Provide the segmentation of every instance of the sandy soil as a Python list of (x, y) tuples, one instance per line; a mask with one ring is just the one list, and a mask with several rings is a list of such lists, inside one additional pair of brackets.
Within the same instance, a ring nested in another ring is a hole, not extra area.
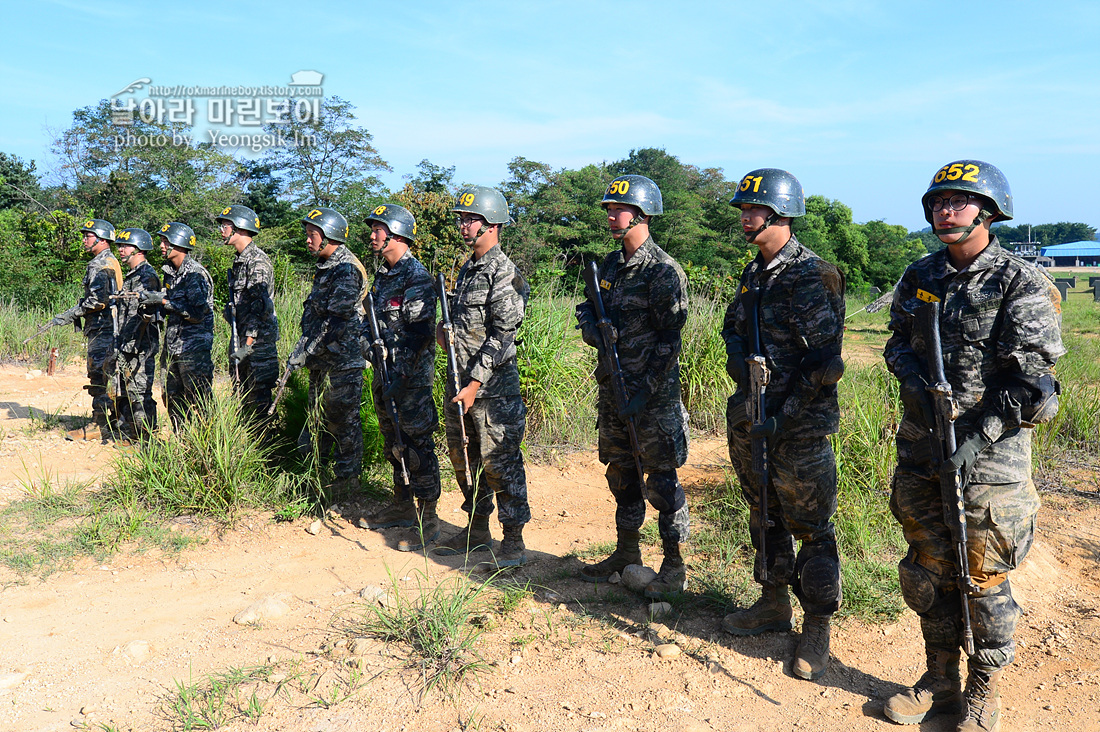
[[(257, 723), (238, 717), (222, 728), (322, 732), (341, 730), (676, 730), (894, 730), (881, 713), (882, 700), (920, 676), (923, 659), (915, 616), (908, 612), (896, 623), (881, 626), (841, 619), (834, 632), (831, 670), (817, 682), (799, 681), (789, 673), (796, 632), (741, 640), (721, 633), (721, 611), (696, 602), (647, 628), (648, 603), (618, 588), (596, 587), (572, 579), (580, 560), (566, 556), (571, 550), (613, 538), (613, 506), (593, 450), (547, 465), (529, 465), (530, 499), (535, 517), (525, 535), (533, 561), (518, 578), (535, 592), (510, 613), (488, 613), (478, 650), (492, 666), (457, 696), (418, 695), (416, 673), (397, 669), (400, 654), (377, 643), (337, 644), (332, 619), (361, 601), (358, 592), (371, 584), (412, 593), (417, 585), (459, 577), (461, 560), (398, 553), (392, 532), (367, 532), (331, 515), (313, 536), (308, 519), (281, 525), (257, 516), (226, 532), (181, 520), (175, 527), (205, 540), (175, 556), (136, 547), (115, 555), (106, 565), (84, 559), (43, 579), (0, 570), (0, 729), (26, 731), (74, 729), (153, 730), (182, 728), (170, 709), (180, 684), (232, 669), (269, 664), (262, 678), (235, 691), (237, 699), (254, 695), (266, 709)], [(1018, 662), (1005, 677), (1006, 730), (1100, 730), (1100, 597), (1096, 571), (1100, 543), (1098, 502), (1073, 494), (1046, 494), (1036, 548), (1012, 579), (1027, 613), (1020, 626)], [(29, 470), (93, 482), (110, 469), (115, 447), (63, 441), (60, 433), (35, 430), (27, 413), (86, 414), (90, 407), (79, 372), (28, 378), (25, 369), (3, 365), (0, 372), (0, 503), (21, 498)], [(728, 464), (721, 440), (699, 438), (683, 476), (686, 486), (722, 479)], [(282, 599), (286, 614), (254, 624), (238, 625), (232, 618), (259, 599)], [(442, 496), (441, 514), (451, 530), (460, 523), (460, 496), (453, 489)], [(364, 674), (344, 700), (321, 693), (351, 678), (349, 661)], [(917, 727), (923, 732), (954, 730), (955, 719), (937, 718)], [(662, 659), (653, 649), (670, 640), (682, 653)], [(660, 564), (652, 548), (648, 564)]]

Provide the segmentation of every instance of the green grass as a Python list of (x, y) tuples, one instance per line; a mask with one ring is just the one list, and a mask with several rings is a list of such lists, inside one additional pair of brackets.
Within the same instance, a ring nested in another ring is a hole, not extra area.
[[(478, 583), (464, 576), (453, 576), (434, 584), (424, 572), (416, 572), (415, 587), (401, 587), (392, 575), (388, 602), (357, 607), (339, 617), (333, 624), (339, 633), (347, 637), (371, 637), (401, 647), (405, 654), (404, 666), (416, 672), (421, 695), (437, 690), (445, 695), (456, 695), (466, 681), (489, 668), (476, 647), (484, 628), (470, 620), (493, 608), (492, 580)], [(499, 606), (515, 606), (519, 602), (512, 589)]]

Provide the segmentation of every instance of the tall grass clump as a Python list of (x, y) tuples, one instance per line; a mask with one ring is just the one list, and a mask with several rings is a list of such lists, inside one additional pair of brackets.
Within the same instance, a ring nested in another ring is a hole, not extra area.
[(692, 426), (711, 432), (724, 431), (727, 398), (734, 392), (734, 386), (725, 369), (726, 359), (725, 344), (721, 336), (725, 307), (721, 301), (715, 297), (691, 296), (687, 321), (681, 334), (682, 344), (680, 359), (682, 399), (689, 414)]
[(1061, 384), (1062, 392), (1059, 398), (1059, 412), (1050, 422), (1038, 426), (1035, 431), (1034, 452), (1038, 458), (1053, 457), (1063, 451), (1074, 451), (1096, 454), (1100, 449), (1100, 340), (1093, 336), (1085, 336), (1063, 331), (1063, 340), (1068, 352), (1057, 362), (1057, 377)]
[(0, 303), (0, 360), (29, 360), (43, 368), (47, 365), (51, 348), (59, 348), (59, 363), (63, 364), (82, 357), (84, 346), (83, 334), (71, 325), (56, 326), (24, 346), (23, 341), (33, 335), (39, 327), (50, 320), (55, 315), (75, 303), (77, 298), (75, 293), (72, 301), (57, 305), (48, 302), (42, 307), (23, 308), (13, 299), (5, 303)]
[(596, 383), (592, 375), (596, 361), (596, 351), (583, 344), (575, 327), (574, 309), (578, 299), (548, 294), (532, 298), (528, 304), (520, 336), (522, 342), (518, 349), (518, 362), (523, 398), (527, 408), (527, 441), (541, 445), (582, 444), (590, 442), (596, 421)]
[(190, 413), (171, 439), (150, 438), (143, 441), (140, 449), (122, 454), (117, 461), (115, 474), (104, 484), (110, 496), (123, 505), (144, 505), (167, 515), (200, 514), (230, 523), (246, 508), (281, 508), (298, 497), (305, 484), (305, 477), (271, 469), (273, 459), (272, 448), (260, 439), (244, 415), (239, 398), (219, 386)]

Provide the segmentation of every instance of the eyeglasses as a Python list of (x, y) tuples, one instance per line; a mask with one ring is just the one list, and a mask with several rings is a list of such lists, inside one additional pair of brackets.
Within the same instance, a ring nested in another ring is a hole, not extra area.
[(462, 227), (470, 226), (476, 223), (479, 223), (483, 220), (479, 217), (473, 216), (455, 216), (455, 225), (461, 228)]
[(933, 212), (938, 212), (942, 210), (945, 205), (951, 210), (956, 211), (961, 211), (968, 205), (973, 197), (968, 194), (959, 193), (952, 195), (948, 200), (938, 196), (929, 197), (929, 206)]

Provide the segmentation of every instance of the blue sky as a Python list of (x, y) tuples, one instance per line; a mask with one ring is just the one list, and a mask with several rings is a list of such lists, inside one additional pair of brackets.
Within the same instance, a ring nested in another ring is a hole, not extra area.
[(36, 161), (43, 172), (54, 167), (49, 145), (77, 108), (95, 104), (137, 78), (148, 77), (156, 84), (215, 85), (285, 84), (294, 71), (313, 68), (325, 74), (324, 91), (349, 100), (383, 158), (395, 168), (385, 181), (396, 186), (422, 159), (457, 168), (457, 180), (495, 185), (507, 176), (507, 161), (518, 155), (563, 168), (619, 159), (636, 147), (662, 147), (688, 164), (721, 168), (733, 179), (756, 167), (784, 167), (800, 178), (807, 193), (839, 199), (852, 207), (856, 221), (882, 219), (914, 229), (925, 225), (918, 200), (938, 167), (959, 157), (986, 160), (1003, 169), (1013, 188), (1017, 222), (1083, 221), (1100, 228), (1100, 193), (1095, 173), (1100, 163), (1100, 52), (1095, 41), (1100, 25), (1100, 4), (1084, 2), (874, 2), (859, 0), (796, 0), (784, 3), (435, 2), (307, 4), (283, 2), (124, 2), (117, 0), (42, 0), (6, 7), (9, 32), (2, 61), (7, 109), (0, 123), (0, 150)]

